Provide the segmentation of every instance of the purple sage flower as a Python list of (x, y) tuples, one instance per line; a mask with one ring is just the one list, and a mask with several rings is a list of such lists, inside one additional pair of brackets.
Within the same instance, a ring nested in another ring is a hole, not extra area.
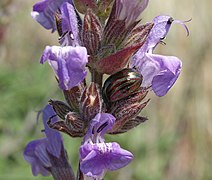
[[(152, 89), (157, 96), (164, 96), (173, 85), (177, 79), (179, 75), (181, 70), (182, 64), (181, 60), (174, 56), (165, 56), (161, 55), (153, 54), (152, 53), (154, 49), (166, 36), (170, 28), (172, 23), (176, 21), (172, 17), (168, 16), (158, 16), (153, 19), (154, 25), (150, 32), (148, 37), (146, 41), (142, 47), (138, 51), (134, 56), (130, 65), (132, 67), (136, 67), (141, 74), (142, 74), (143, 78), (142, 87), (152, 87)], [(180, 21), (176, 20), (177, 23), (183, 24), (188, 33), (187, 27)]]
[[(25, 149), (23, 154), (24, 158), (27, 162), (31, 164), (32, 170), (33, 175), (36, 176), (40, 173), (44, 176), (50, 175), (50, 173), (55, 177), (59, 176), (64, 177), (73, 177), (73, 173), (71, 168), (68, 162), (63, 144), (63, 141), (61, 136), (60, 133), (48, 127), (47, 122), (52, 115), (55, 115), (55, 113), (49, 104), (44, 109), (42, 113), (43, 113), (43, 122), (45, 129), (44, 131), (46, 136), (45, 138), (35, 140), (28, 143)], [(57, 121), (57, 117), (53, 117), (52, 121)]]
[(48, 29), (52, 29), (52, 33), (53, 32), (56, 30), (56, 26), (55, 15), (57, 11), (58, 11), (60, 7), (64, 2), (68, 2), (72, 4), (72, 0), (43, 0), (43, 1), (36, 3), (33, 7), (33, 11), (31, 12), (31, 16), (39, 23), (45, 28)]
[(80, 169), (83, 173), (84, 175), (93, 177), (98, 179), (102, 179), (107, 171), (113, 171), (121, 168), (129, 164), (133, 158), (133, 154), (128, 151), (121, 148), (118, 143), (114, 142), (110, 143), (105, 143), (104, 141), (104, 137), (103, 137), (106, 132), (111, 129), (115, 121), (115, 116), (114, 118), (111, 114), (105, 113), (98, 113), (91, 122), (90, 126), (84, 139), (84, 143), (83, 144), (80, 148)]
[(87, 73), (88, 72), (84, 69), (88, 61), (87, 52), (86, 48), (84, 47), (79, 46), (75, 47), (69, 46), (62, 47), (58, 46), (47, 46), (45, 49), (40, 62), (43, 64), (46, 60), (52, 68), (55, 73), (55, 74), (59, 81), (59, 87), (63, 90), (68, 90), (75, 86), (79, 85), (84, 79), (86, 77)]

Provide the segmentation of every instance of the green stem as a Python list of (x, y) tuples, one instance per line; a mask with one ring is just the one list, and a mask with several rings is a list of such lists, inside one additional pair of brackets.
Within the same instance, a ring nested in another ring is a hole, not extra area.
[(91, 75), (91, 81), (94, 82), (99, 85), (100, 89), (102, 87), (103, 75), (103, 74), (98, 72), (93, 69), (90, 69)]

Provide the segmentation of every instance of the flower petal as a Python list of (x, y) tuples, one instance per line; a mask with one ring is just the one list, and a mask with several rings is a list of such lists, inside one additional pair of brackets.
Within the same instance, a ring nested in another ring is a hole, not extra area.
[[(108, 113), (98, 113), (92, 120), (89, 125), (89, 128), (84, 138), (84, 143), (88, 141), (91, 137), (91, 139), (94, 137), (93, 141), (94, 140), (95, 142), (98, 137), (99, 139), (97, 140), (104, 142), (104, 135), (108, 130), (112, 129), (113, 125), (114, 124), (116, 119), (115, 118), (114, 116)], [(100, 136), (95, 136), (98, 134), (100, 134)]]
[(50, 161), (49, 156), (46, 150), (48, 140), (45, 138), (44, 140), (43, 138), (43, 143), (40, 144), (35, 147), (34, 152), (36, 156), (41, 162), (44, 167), (50, 167), (52, 166)]
[(62, 30), (64, 34), (67, 31), (72, 33), (74, 41), (74, 44), (72, 40), (69, 45), (79, 45), (78, 32), (79, 34), (78, 29), (78, 21), (77, 19), (75, 10), (72, 4), (68, 3), (63, 3), (60, 9), (61, 10), (62, 24)]
[(182, 65), (182, 63), (177, 57), (171, 56), (152, 55), (153, 58), (160, 63), (161, 67), (161, 71), (155, 76), (154, 77), (152, 81), (152, 88), (156, 95), (159, 96), (164, 96), (172, 86), (173, 86), (177, 79), (180, 73)]
[[(99, 133), (101, 131), (102, 136), (103, 138), (103, 136), (107, 131), (111, 129), (116, 119), (115, 118), (112, 114), (106, 113), (98, 113), (94, 118), (91, 123), (90, 126), (91, 128), (96, 130), (95, 133)], [(103, 126), (104, 125), (106, 126)], [(100, 129), (101, 127), (101, 130)]]
[(147, 7), (149, 0), (116, 0), (116, 18), (120, 20), (124, 20), (125, 21), (127, 26), (128, 26), (135, 22), (136, 20), (139, 16), (144, 10)]
[(170, 16), (158, 16), (153, 19), (153, 21), (154, 25), (150, 32), (148, 39), (147, 37), (146, 45), (147, 51), (154, 49), (159, 42), (165, 38), (170, 28), (172, 23), (175, 20)]
[(117, 143), (113, 142), (114, 143), (108, 143), (88, 144), (82, 145), (80, 148), (80, 155), (81, 157), (80, 168), (83, 173), (89, 176), (101, 176), (105, 173), (104, 172), (108, 170), (113, 171), (121, 168), (125, 166), (130, 163), (133, 158), (133, 155), (129, 152), (121, 148)]
[(59, 80), (59, 84), (60, 88), (64, 90), (68, 90), (75, 86), (79, 85), (87, 75), (87, 70), (86, 72), (85, 67), (88, 61), (87, 52), (86, 48), (84, 47), (79, 46), (75, 47), (69, 46), (64, 47), (54, 46), (50, 47), (48, 45), (45, 49), (40, 62), (43, 63), (47, 60), (50, 65), (54, 71), (56, 75)]
[(152, 57), (151, 54), (147, 53), (145, 53), (143, 57), (144, 58), (139, 59), (138, 61), (134, 61), (133, 67), (137, 67), (136, 68), (141, 75), (143, 76), (143, 80), (141, 86), (144, 87), (150, 87), (152, 85), (152, 81), (153, 77), (159, 73), (161, 68), (159, 62), (155, 61), (154, 58), (150, 58)]
[[(44, 152), (41, 156), (40, 155), (36, 153), (35, 152), (36, 148), (40, 146), (41, 147), (43, 147), (42, 144), (45, 144), (46, 140), (44, 137), (44, 139), (40, 139), (29, 142), (26, 147), (23, 153), (24, 158), (27, 162), (31, 164), (33, 176), (37, 176), (39, 172), (40, 173), (44, 176), (46, 176), (50, 174), (50, 172), (44, 167), (43, 162), (45, 162), (46, 167), (50, 166), (51, 165), (49, 160), (47, 155), (46, 157)], [(39, 159), (37, 155), (38, 155), (41, 157)], [(40, 159), (43, 159), (43, 161), (40, 161)]]
[(143, 78), (142, 87), (147, 87), (152, 86), (153, 91), (154, 91), (157, 96), (164, 96), (173, 85), (177, 79), (180, 73), (182, 65), (182, 62), (176, 57), (172, 56), (168, 56), (156, 55), (149, 53), (145, 53), (144, 57), (139, 61), (135, 65), (137, 68), (140, 74), (142, 74)]
[(45, 28), (48, 29), (52, 29), (52, 31), (53, 33), (56, 29), (55, 16), (54, 18), (55, 13), (59, 8), (63, 2), (67, 2), (72, 3), (72, 0), (43, 0), (43, 1), (36, 3), (33, 7), (33, 11), (31, 12), (31, 16), (39, 23)]
[[(48, 141), (47, 142), (46, 149), (47, 147), (48, 152), (55, 156), (55, 157), (59, 158), (61, 154), (61, 150), (63, 145), (63, 141), (62, 137), (59, 132), (48, 127), (47, 122), (49, 119), (51, 117), (56, 114), (50, 105), (47, 105), (43, 110), (43, 121), (45, 129), (45, 133)], [(52, 120), (52, 122), (56, 122), (57, 121), (57, 117), (54, 117)]]

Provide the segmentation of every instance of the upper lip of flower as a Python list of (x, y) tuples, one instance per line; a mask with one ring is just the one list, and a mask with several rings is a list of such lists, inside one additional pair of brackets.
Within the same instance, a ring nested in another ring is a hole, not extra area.
[(88, 129), (83, 141), (85, 143), (93, 141), (93, 143), (100, 142), (104, 142), (104, 137), (103, 139), (104, 134), (112, 128), (115, 121), (116, 120), (114, 116), (108, 113), (99, 113), (90, 121), (89, 125), (89, 129)]
[(31, 16), (45, 28), (48, 29), (52, 29), (52, 31), (53, 33), (56, 29), (55, 14), (63, 3), (66, 2), (70, 3), (71, 4), (73, 3), (72, 0), (43, 0), (43, 1), (36, 3), (33, 7), (33, 11), (31, 12)]

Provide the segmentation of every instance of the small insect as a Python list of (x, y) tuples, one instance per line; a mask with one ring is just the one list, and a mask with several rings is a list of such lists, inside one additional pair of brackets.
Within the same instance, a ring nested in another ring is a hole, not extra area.
[(139, 73), (138, 73), (136, 69), (132, 68), (126, 68), (114, 74), (107, 78), (103, 86), (102, 93), (103, 99), (106, 104), (110, 104), (111, 102), (115, 102), (128, 96), (132, 94), (137, 91), (140, 87), (143, 79), (143, 76)]

